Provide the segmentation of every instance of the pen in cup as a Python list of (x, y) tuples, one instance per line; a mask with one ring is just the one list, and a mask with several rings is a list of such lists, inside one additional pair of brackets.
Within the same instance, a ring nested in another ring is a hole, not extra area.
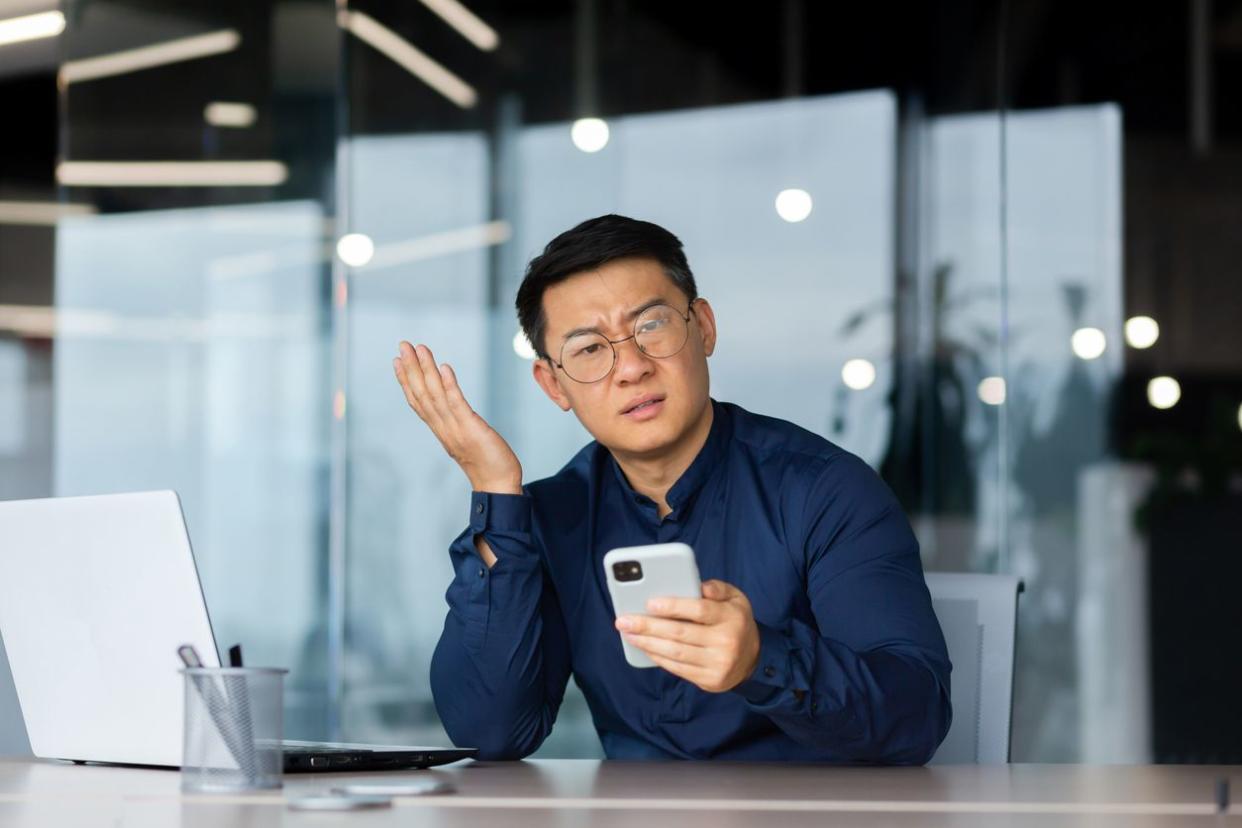
[[(221, 737), (233, 758), (247, 779), (253, 779), (255, 775), (253, 745), (243, 740), (235, 723), (232, 711), (226, 698), (217, 688), (215, 683), (208, 675), (189, 675), (187, 679), (192, 682), (202, 698)], [(198, 653), (192, 645), (186, 644), (178, 648), (178, 655), (188, 669), (202, 669), (203, 665)]]
[[(250, 689), (246, 675), (225, 676), (224, 681), (229, 704), (230, 716), (240, 731), (238, 735), (247, 757), (253, 760), (254, 734), (249, 699)], [(237, 643), (229, 649), (229, 665), (233, 668), (242, 668), (243, 664), (241, 645)], [(251, 770), (257, 774), (257, 770), (251, 762)], [(248, 772), (248, 778), (252, 775)]]

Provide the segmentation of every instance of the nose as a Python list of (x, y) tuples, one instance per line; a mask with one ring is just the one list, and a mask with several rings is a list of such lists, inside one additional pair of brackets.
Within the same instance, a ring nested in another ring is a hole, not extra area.
[(652, 358), (643, 353), (637, 345), (636, 339), (632, 337), (624, 342), (614, 345), (616, 352), (616, 363), (614, 369), (615, 379), (619, 382), (628, 384), (639, 381), (654, 370)]

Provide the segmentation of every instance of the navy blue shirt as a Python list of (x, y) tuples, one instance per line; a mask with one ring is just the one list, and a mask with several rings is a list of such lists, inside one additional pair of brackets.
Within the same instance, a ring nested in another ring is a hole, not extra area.
[[(671, 513), (660, 519), (655, 502), (633, 490), (610, 453), (595, 441), (584, 447), (557, 475), (524, 486), (525, 495), (472, 493), (470, 525), (449, 547), (456, 575), (447, 592), (449, 611), (431, 665), (431, 684), (438, 713), (453, 743), (480, 748), (480, 758), (520, 758), (536, 750), (550, 732), (571, 674), (584, 694), (608, 758), (702, 758), (920, 764), (930, 759), (950, 726), (949, 659), (923, 576), (916, 540), (891, 491), (863, 461), (822, 438), (787, 422), (714, 401), (713, 422), (705, 446), (665, 497)], [(755, 673), (730, 692), (708, 693), (660, 668), (636, 669), (625, 661), (601, 561), (615, 547), (676, 541), (693, 547), (702, 579), (721, 579), (741, 589), (751, 604), (762, 642)], [(474, 551), (474, 535), (483, 534), (498, 559), (489, 570)]]

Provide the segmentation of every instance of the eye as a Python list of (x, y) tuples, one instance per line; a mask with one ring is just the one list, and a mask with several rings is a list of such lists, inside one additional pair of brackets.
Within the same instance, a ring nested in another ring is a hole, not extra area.
[(598, 343), (593, 343), (575, 351), (574, 356), (588, 356), (593, 355), (602, 349), (602, 345)]
[(666, 318), (657, 318), (645, 321), (639, 328), (638, 333), (648, 333), (656, 331), (668, 323)]

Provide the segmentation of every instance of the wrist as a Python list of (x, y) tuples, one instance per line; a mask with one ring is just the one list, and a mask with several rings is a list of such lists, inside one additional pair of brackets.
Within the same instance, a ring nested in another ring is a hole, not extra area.
[(493, 494), (524, 495), (520, 479), (515, 480), (509, 479), (492, 481), (488, 480), (477, 480), (472, 478), (470, 482), (473, 490), (479, 492)]

